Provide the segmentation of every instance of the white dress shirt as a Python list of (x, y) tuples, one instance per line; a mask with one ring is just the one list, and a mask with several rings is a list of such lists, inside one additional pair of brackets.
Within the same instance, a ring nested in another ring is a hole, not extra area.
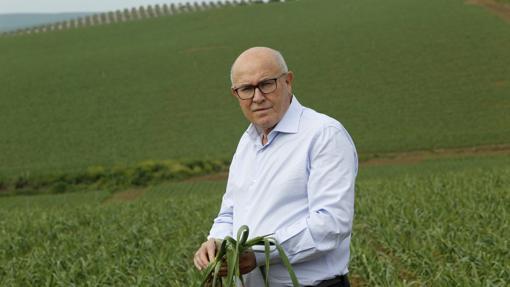
[[(354, 211), (354, 192), (357, 169), (357, 155), (352, 139), (340, 123), (334, 119), (302, 106), (294, 96), (288, 110), (280, 121), (269, 134), (267, 143), (262, 145), (261, 137), (252, 123), (241, 138), (231, 164), (226, 191), (223, 197), (221, 208), (210, 231), (209, 238), (223, 238), (228, 235), (235, 237), (240, 226), (245, 225), (249, 226), (249, 238), (274, 232), (274, 238), (280, 242), (285, 250), (301, 285), (315, 285), (322, 281), (348, 272), (350, 238)], [(279, 259), (278, 253), (274, 249), (271, 253), (270, 276), (271, 286), (292, 286), (288, 271)], [(263, 286), (260, 269), (257, 268), (245, 276), (247, 286), (256, 287)], [(265, 265), (264, 253), (256, 252), (257, 265)]]

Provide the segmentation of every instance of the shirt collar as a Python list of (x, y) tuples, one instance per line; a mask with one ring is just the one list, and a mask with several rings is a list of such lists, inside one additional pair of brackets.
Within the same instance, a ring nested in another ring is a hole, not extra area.
[[(299, 130), (299, 124), (301, 116), (303, 110), (303, 106), (298, 102), (297, 98), (293, 94), (292, 98), (291, 103), (288, 109), (282, 118), (275, 127), (270, 133), (270, 134), (278, 132), (287, 133), (297, 133)], [(251, 139), (256, 142), (260, 142), (260, 135), (256, 128), (253, 124), (250, 124), (246, 132), (247, 132)]]

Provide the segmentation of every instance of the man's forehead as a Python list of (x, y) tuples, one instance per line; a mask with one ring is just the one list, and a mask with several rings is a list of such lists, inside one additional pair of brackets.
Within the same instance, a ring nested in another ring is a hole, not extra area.
[(271, 61), (256, 59), (243, 59), (243, 61), (236, 62), (236, 63), (233, 69), (233, 76), (234, 82), (250, 82), (254, 81), (261, 80), (268, 77), (274, 77), (276, 73), (278, 73), (280, 69), (279, 65), (275, 61)]
[(247, 84), (252, 83), (254, 84), (262, 80), (270, 78), (275, 77), (277, 72), (267, 71), (259, 71), (261, 72), (251, 73), (245, 73), (234, 76), (234, 83), (239, 84)]

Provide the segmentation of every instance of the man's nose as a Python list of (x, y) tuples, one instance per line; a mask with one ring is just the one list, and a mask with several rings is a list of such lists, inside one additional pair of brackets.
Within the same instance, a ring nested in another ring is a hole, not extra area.
[(265, 97), (264, 95), (258, 87), (255, 87), (254, 93), (253, 102), (259, 103), (263, 101), (264, 101)]

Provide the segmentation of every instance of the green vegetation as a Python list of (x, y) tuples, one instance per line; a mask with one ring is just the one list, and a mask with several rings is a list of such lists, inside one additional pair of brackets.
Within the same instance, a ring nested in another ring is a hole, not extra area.
[(357, 194), (357, 204), (356, 221), (353, 234), (354, 239), (352, 264), (354, 271), (370, 286), (382, 285), (392, 286), (417, 284), (419, 286), (506, 286), (510, 278), (508, 253), (509, 221), (509, 209), (503, 202), (510, 200), (510, 171), (507, 167), (499, 170), (434, 174), (424, 177), (412, 176), (389, 180), (383, 179), (365, 182), (361, 182)]
[[(193, 268), (192, 257), (194, 251), (205, 238), (218, 209), (226, 181), (202, 181), (195, 182), (169, 183), (150, 188), (136, 200), (128, 202), (113, 199), (103, 192), (73, 193), (54, 195), (4, 197), (0, 199), (0, 286), (43, 286), (47, 284), (87, 286), (95, 285), (186, 286), (199, 286), (201, 274)], [(464, 170), (446, 168), (445, 162), (435, 165), (431, 162), (421, 166), (421, 174), (410, 174), (392, 177), (372, 175), (368, 178), (361, 178), (357, 185), (356, 212), (352, 241), (351, 279), (359, 286), (399, 286), (403, 285), (448, 286), (505, 286), (510, 277), (509, 271), (508, 240), (510, 236), (509, 208), (504, 203), (510, 200), (510, 169), (503, 162), (488, 169), (480, 169), (476, 165), (487, 166), (494, 159), (470, 158)], [(372, 167), (361, 169), (361, 174), (369, 172)]]
[(107, 189), (111, 191), (116, 191), (124, 188), (144, 186), (170, 180), (180, 180), (194, 176), (216, 173), (228, 170), (229, 161), (209, 160), (168, 161), (146, 161), (133, 166), (122, 166), (118, 165), (113, 167), (93, 166), (82, 172), (66, 173), (51, 175), (37, 176), (23, 175), (10, 180), (0, 181), (0, 189), (5, 189), (0, 195), (9, 195), (49, 193), (61, 193), (71, 191), (101, 189)]
[(134, 165), (145, 160), (214, 159), (230, 159), (238, 139), (247, 125), (234, 99), (229, 93), (228, 71), (235, 55), (251, 45), (268, 45), (280, 49), (287, 58), (290, 68), (296, 72), (294, 91), (302, 103), (339, 119), (351, 133), (361, 154), (396, 151), (508, 143), (510, 139), (508, 110), (510, 89), (510, 25), (483, 9), (460, 1), (372, 0), (304, 0), (282, 3), (234, 7), (112, 25), (18, 37), (0, 38), (0, 163), (0, 178), (63, 172), (82, 172), (92, 166)]
[[(202, 240), (219, 203), (220, 194), (224, 187), (224, 182), (210, 182), (202, 184), (188, 183), (170, 184), (155, 188), (146, 193), (141, 200), (134, 202), (124, 202), (108, 201), (102, 194), (92, 193), (71, 193), (59, 195), (24, 196), (8, 197), (0, 199), (0, 286), (89, 285), (123, 286), (127, 285), (152, 286), (187, 286), (195, 280), (199, 280), (199, 276), (191, 266), (190, 250), (194, 249), (196, 244)], [(90, 196), (87, 201), (83, 196)]]
[[(224, 286), (226, 287), (237, 286), (237, 281), (244, 285), (244, 279), (241, 273), (240, 264), (240, 258), (243, 253), (252, 249), (255, 245), (260, 245), (264, 246), (265, 260), (266, 264), (264, 269), (260, 269), (265, 279), (264, 286), (269, 287), (270, 255), (270, 249), (271, 245), (275, 246), (283, 263), (288, 271), (294, 287), (300, 287), (299, 282), (294, 272), (291, 264), (283, 248), (275, 238), (271, 237), (271, 234), (254, 237), (248, 240), (249, 236), (249, 227), (246, 225), (242, 225), (237, 232), (237, 240), (230, 236), (226, 236), (223, 240), (216, 239), (217, 251), (215, 258), (209, 264), (202, 273), (202, 287), (219, 287)], [(225, 262), (229, 268), (225, 277), (221, 277), (220, 272), (221, 268)]]
[[(224, 170), (247, 124), (229, 90), (228, 71), (234, 56), (249, 46), (266, 45), (281, 49), (296, 76), (293, 90), (303, 104), (339, 119), (353, 136), (362, 159), (376, 159), (383, 153), (510, 143), (510, 51), (510, 26), (495, 15), (463, 1), (373, 0), (305, 0), (263, 5), (247, 5), (112, 25), (0, 39), (0, 193), (18, 195), (0, 197), (0, 286), (199, 286), (201, 277), (192, 264), (192, 254), (207, 235), (225, 189), (225, 180), (197, 179), (175, 182), (187, 177)], [(510, 280), (509, 212), (510, 192), (510, 157), (506, 151), (488, 156), (451, 155), (447, 158), (427, 157), (391, 164), (378, 162), (362, 165), (357, 182), (350, 276), (355, 286), (506, 286)]]

